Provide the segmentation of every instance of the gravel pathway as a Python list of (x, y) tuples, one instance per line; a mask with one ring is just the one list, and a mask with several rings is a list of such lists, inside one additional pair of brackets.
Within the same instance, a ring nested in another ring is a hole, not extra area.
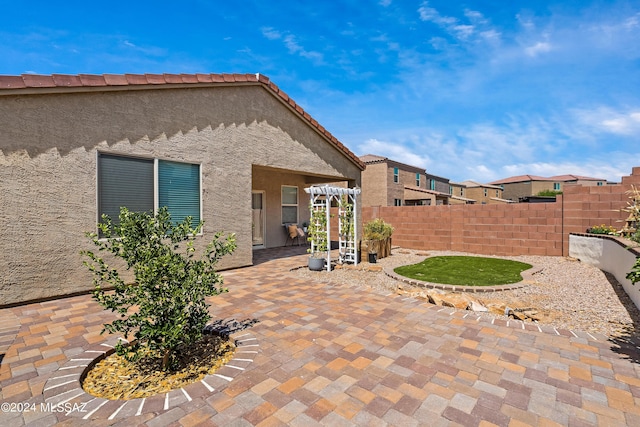
[[(614, 277), (592, 266), (567, 257), (529, 256), (502, 257), (534, 265), (535, 270), (541, 270), (534, 275), (534, 282), (522, 288), (491, 293), (473, 294), (473, 297), (486, 304), (499, 302), (516, 307), (531, 307), (543, 314), (540, 323), (549, 324), (561, 328), (601, 333), (613, 337), (627, 338), (640, 337), (640, 312)], [(325, 282), (373, 289), (377, 291), (394, 291), (420, 296), (433, 290), (413, 287), (402, 284), (399, 291), (400, 283), (381, 272), (376, 272), (348, 269), (336, 269), (330, 272), (312, 272), (305, 267), (291, 272), (296, 275)], [(420, 251), (400, 249), (394, 249), (391, 256), (378, 261), (378, 265), (389, 268), (420, 262), (427, 256), (454, 255), (475, 255), (466, 253), (447, 251)]]

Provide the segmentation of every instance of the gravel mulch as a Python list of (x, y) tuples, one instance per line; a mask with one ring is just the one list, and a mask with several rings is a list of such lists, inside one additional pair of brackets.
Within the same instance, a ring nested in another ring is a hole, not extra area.
[[(633, 338), (640, 337), (640, 312), (614, 277), (592, 266), (567, 257), (531, 256), (511, 256), (501, 258), (519, 261), (533, 265), (536, 272), (530, 285), (521, 288), (483, 294), (473, 294), (473, 297), (486, 304), (501, 302), (509, 306), (534, 308), (544, 314), (538, 323), (551, 325), (559, 328), (599, 333), (612, 337)], [(434, 290), (402, 284), (380, 272), (365, 271), (361, 269), (336, 269), (330, 272), (314, 272), (302, 267), (290, 273), (314, 280), (387, 292), (399, 292), (419, 296)], [(420, 262), (427, 256), (456, 255), (475, 255), (450, 251), (420, 251), (400, 249), (394, 249), (390, 257), (378, 260), (378, 264), (384, 268), (394, 268), (398, 266)], [(497, 316), (493, 314), (485, 314), (489, 316)]]

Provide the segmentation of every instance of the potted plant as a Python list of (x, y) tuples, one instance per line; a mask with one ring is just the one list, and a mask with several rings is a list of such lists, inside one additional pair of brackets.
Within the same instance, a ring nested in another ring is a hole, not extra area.
[(310, 210), (311, 216), (309, 222), (307, 236), (308, 240), (311, 244), (311, 248), (307, 251), (310, 253), (309, 262), (309, 270), (320, 271), (325, 267), (327, 249), (328, 251), (327, 232), (327, 228), (326, 207), (315, 207), (310, 204)]
[(394, 228), (389, 224), (379, 218), (368, 222), (364, 226), (364, 241), (363, 243), (366, 247), (369, 258), (369, 263), (376, 263), (378, 258), (383, 258), (390, 255), (391, 243), (391, 236), (394, 230)]

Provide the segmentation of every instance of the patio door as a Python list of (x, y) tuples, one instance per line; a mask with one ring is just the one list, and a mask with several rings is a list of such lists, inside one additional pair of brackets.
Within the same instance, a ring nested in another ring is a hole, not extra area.
[(265, 191), (252, 191), (252, 241), (254, 247), (265, 247), (264, 234), (266, 226), (265, 203)]

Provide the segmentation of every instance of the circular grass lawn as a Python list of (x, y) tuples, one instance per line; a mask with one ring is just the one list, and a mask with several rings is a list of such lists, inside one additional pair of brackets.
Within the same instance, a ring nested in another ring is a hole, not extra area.
[(467, 256), (439, 256), (427, 258), (420, 263), (398, 267), (393, 270), (398, 274), (410, 278), (422, 281), (434, 283), (465, 286), (489, 286), (516, 283), (523, 280), (521, 273), (533, 266), (525, 263), (497, 258), (490, 258)]

